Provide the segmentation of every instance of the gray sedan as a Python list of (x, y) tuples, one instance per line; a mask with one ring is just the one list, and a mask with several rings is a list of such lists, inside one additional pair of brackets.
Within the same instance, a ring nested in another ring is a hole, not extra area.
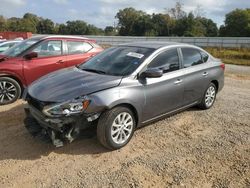
[(217, 93), (223, 88), (224, 82), (224, 72), (225, 66), (220, 60), (213, 57), (201, 48), (191, 45), (178, 43), (154, 42), (137, 43), (125, 44), (110, 48), (92, 58), (85, 63), (75, 67), (62, 70), (55, 72), (41, 78), (30, 86), (27, 91), (25, 98), (28, 102), (28, 108), (26, 108), (27, 117), (25, 121), (26, 126), (33, 136), (41, 135), (48, 136), (54, 145), (61, 146), (67, 139), (70, 143), (79, 135), (80, 131), (92, 126), (97, 126), (97, 137), (101, 144), (110, 149), (118, 149), (126, 145), (130, 140), (136, 128), (140, 127), (156, 120), (178, 112), (193, 106), (198, 106), (202, 109), (210, 109), (214, 103)]

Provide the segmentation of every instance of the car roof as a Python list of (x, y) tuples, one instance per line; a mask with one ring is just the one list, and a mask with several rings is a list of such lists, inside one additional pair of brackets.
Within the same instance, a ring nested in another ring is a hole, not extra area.
[(23, 41), (13, 40), (9, 40), (11, 41), (4, 41), (0, 43), (1, 46), (9, 43), (19, 43)]
[(53, 38), (57, 38), (64, 39), (62, 38), (69, 39), (78, 39), (83, 40), (94, 41), (94, 40), (84, 37), (79, 36), (65, 35), (37, 35), (30, 38), (33, 39), (39, 39), (37, 40), (46, 39)]
[(119, 46), (126, 46), (141, 47), (157, 49), (164, 47), (171, 46), (183, 46), (194, 47), (198, 48), (196, 46), (183, 43), (173, 42), (167, 42), (151, 41), (143, 41), (145, 42), (140, 42), (126, 43), (118, 45)]

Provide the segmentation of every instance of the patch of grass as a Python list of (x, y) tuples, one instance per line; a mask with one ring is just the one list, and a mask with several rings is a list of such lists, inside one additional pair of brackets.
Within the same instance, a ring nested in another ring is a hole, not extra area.
[(205, 48), (205, 50), (206, 50), (215, 57), (221, 59), (224, 63), (228, 64), (243, 65), (250, 66), (250, 49), (244, 48), (239, 49), (225, 48)]
[(102, 44), (101, 47), (105, 49), (112, 47), (112, 45), (108, 44)]
[(223, 63), (227, 64), (242, 65), (250, 66), (250, 60), (244, 59), (222, 59)]

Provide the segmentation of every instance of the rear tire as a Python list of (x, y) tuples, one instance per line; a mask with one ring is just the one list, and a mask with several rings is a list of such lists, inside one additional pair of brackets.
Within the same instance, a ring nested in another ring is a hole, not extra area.
[(212, 83), (211, 82), (206, 90), (202, 100), (200, 104), (198, 105), (200, 108), (205, 110), (211, 108), (213, 105), (215, 101), (217, 92), (217, 86), (216, 88), (215, 84)]
[(100, 118), (98, 122), (97, 129), (97, 137), (100, 143), (105, 147), (109, 149), (114, 150), (124, 147), (130, 140), (133, 135), (135, 128), (136, 123), (135, 118), (133, 112), (129, 109), (125, 107), (119, 106), (121, 107), (116, 107), (103, 113)]
[(9, 104), (15, 102), (19, 97), (20, 99), (21, 93), (21, 87), (17, 81), (11, 78), (7, 77), (0, 77), (0, 105), (4, 105)]

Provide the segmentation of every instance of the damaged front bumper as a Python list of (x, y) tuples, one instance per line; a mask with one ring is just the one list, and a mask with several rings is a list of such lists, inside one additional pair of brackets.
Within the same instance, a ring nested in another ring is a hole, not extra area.
[(96, 121), (99, 117), (100, 113), (90, 114), (82, 114), (74, 115), (66, 117), (54, 118), (48, 117), (34, 107), (30, 105), (29, 106), (25, 108), (26, 117), (24, 121), (25, 126), (32, 136), (40, 138), (43, 140), (48, 141), (52, 141), (53, 145), (57, 147), (59, 147), (63, 146), (65, 141), (71, 142), (77, 138), (80, 133), (81, 130), (86, 129), (95, 124), (95, 119)]

